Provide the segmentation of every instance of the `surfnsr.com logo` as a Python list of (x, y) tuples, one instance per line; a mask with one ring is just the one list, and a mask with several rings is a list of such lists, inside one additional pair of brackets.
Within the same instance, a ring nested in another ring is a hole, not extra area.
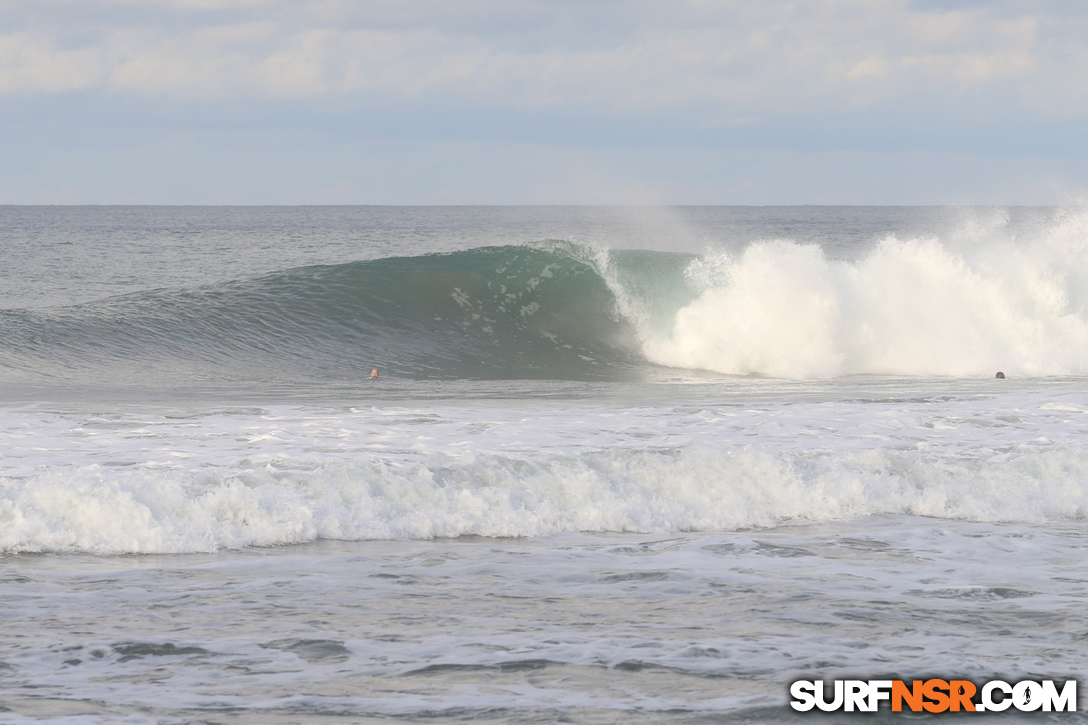
[(1077, 708), (1077, 680), (1068, 680), (1059, 688), (1053, 680), (1032, 681), (1026, 680), (1011, 684), (998, 680), (988, 682), (979, 687), (967, 680), (913, 680), (909, 685), (903, 680), (835, 680), (829, 697), (822, 680), (798, 680), (790, 686), (791, 706), (794, 710), (806, 712), (816, 709), (821, 711), (876, 712), (883, 701), (888, 703), (892, 712), (1001, 712), (1013, 707), (1013, 711), (1075, 712)]

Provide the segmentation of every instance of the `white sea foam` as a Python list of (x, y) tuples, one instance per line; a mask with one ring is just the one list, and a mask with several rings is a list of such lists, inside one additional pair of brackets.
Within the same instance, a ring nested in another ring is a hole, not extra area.
[(173, 472), (117, 471), (97, 467), (52, 470), (29, 479), (4, 481), (0, 506), (0, 551), (183, 552), (304, 542), (319, 539), (420, 539), (474, 535), (497, 537), (549, 535), (565, 531), (649, 532), (714, 531), (772, 525), (787, 520), (846, 520), (874, 514), (898, 513), (981, 521), (1045, 522), (1088, 515), (1088, 448), (1025, 455), (986, 464), (926, 461), (925, 456), (880, 452), (806, 458), (777, 457), (757, 448), (725, 453), (694, 447), (674, 456), (646, 453), (619, 453), (564, 457), (497, 458), (468, 455), (445, 464), (394, 466), (378, 461), (361, 465), (328, 465), (311, 472), (240, 471), (221, 476)]
[(116, 411), (107, 415), (23, 408), (6, 412), (3, 433), (7, 451), (0, 479), (0, 551), (187, 552), (332, 539), (421, 539), (467, 535), (538, 536), (567, 531), (647, 532), (716, 531), (767, 526), (790, 520), (841, 521), (876, 514), (909, 514), (976, 521), (1048, 522), (1088, 516), (1088, 446), (1082, 443), (1086, 402), (1082, 394), (1016, 393), (1002, 397), (873, 402), (766, 402), (744, 406), (618, 408), (537, 403), (531, 414), (501, 405), (441, 406), (425, 411), (400, 408), (209, 411), (186, 417), (146, 410)]
[(753, 244), (739, 254), (711, 253), (693, 263), (687, 273), (700, 296), (677, 313), (671, 329), (661, 333), (640, 323), (646, 356), (658, 364), (739, 374), (755, 373), (783, 377), (828, 377), (851, 374), (992, 375), (998, 370), (1019, 375), (1085, 374), (1088, 367), (1088, 214), (1071, 213), (1030, 239), (1006, 239), (1000, 226), (968, 230), (947, 240), (886, 238), (860, 261), (833, 261), (817, 246), (777, 240)]
[(788, 682), (818, 673), (824, 680), (893, 673), (905, 679), (949, 672), (978, 681), (1084, 676), (1088, 652), (1071, 632), (1083, 631), (1087, 542), (1082, 525), (995, 525), (892, 516), (837, 523), (718, 534), (568, 534), (546, 539), (464, 540), (343, 543), (176, 557), (7, 556), (0, 636), (6, 722), (222, 721), (224, 709), (241, 708), (255, 721), (303, 723), (409, 721), (507, 723), (515, 711), (522, 720), (590, 722), (661, 723), (730, 719), (747, 722), (789, 723)]
[[(736, 256), (712, 255), (688, 271), (697, 293), (677, 282), (679, 257), (617, 256), (608, 285), (631, 284), (622, 312), (668, 352), (719, 338), (722, 307), (731, 304), (792, 334), (807, 357), (798, 362), (749, 329), (749, 349), (796, 377), (699, 376), (650, 370), (644, 383), (399, 379), (386, 364), (380, 383), (222, 387), (177, 394), (155, 388), (116, 396), (96, 383), (40, 388), (42, 405), (0, 406), (0, 676), (4, 722), (218, 721), (242, 712), (260, 722), (476, 721), (687, 722), (725, 719), (777, 723), (791, 718), (785, 697), (792, 679), (952, 675), (975, 680), (1084, 677), (1088, 655), (1075, 634), (1087, 630), (1088, 378), (1023, 378), (1013, 367), (1037, 352), (1015, 335), (1036, 334), (1042, 370), (1077, 369), (1075, 329), (1087, 289), (1075, 217), (1035, 239), (1004, 240), (1000, 217), (927, 242), (902, 234), (863, 259), (855, 246), (930, 212), (876, 211), (859, 228), (850, 210), (712, 210), (711, 218), (773, 219), (742, 239), (786, 228), (855, 263), (839, 262), (800, 244), (766, 243)], [(448, 238), (481, 245), (478, 234), (396, 235), (380, 229), (381, 251), (360, 253), (358, 216), (337, 235), (277, 236), (278, 212), (231, 253), (222, 239), (196, 234), (167, 245), (176, 286), (227, 254), (234, 277), (265, 269), (278, 248), (293, 265), (441, 251)], [(76, 300), (164, 279), (131, 270), (95, 288), (95, 268), (158, 258), (132, 252), (111, 220), (96, 244), (80, 231), (55, 257), (75, 260), (34, 277), (17, 296)], [(974, 378), (916, 376), (919, 360), (947, 372), (950, 352), (979, 365), (961, 334), (970, 328), (1005, 357)], [(880, 351), (911, 377), (821, 376), (861, 370)], [(335, 257), (297, 257), (307, 238), (334, 239)], [(673, 322), (686, 316), (706, 326), (706, 338), (678, 336)], [(105, 557), (90, 554), (189, 551), (215, 554)], [(38, 267), (41, 234), (23, 244)], [(469, 533), (520, 538), (428, 539)], [(125, 368), (112, 358), (103, 369), (113, 381)], [(75, 555), (20, 556), (15, 551), (61, 551)], [(908, 337), (926, 344), (895, 356)], [(896, 326), (917, 317), (912, 338)], [(244, 548), (320, 540), (300, 547)], [(747, 299), (730, 285), (745, 279)], [(777, 296), (760, 280), (779, 280)]]

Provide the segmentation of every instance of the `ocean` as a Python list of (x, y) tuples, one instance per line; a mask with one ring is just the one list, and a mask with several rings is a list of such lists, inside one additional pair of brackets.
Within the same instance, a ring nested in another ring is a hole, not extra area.
[[(788, 705), (794, 680), (887, 679), (1070, 680), (1088, 673), (1088, 217), (1084, 208), (833, 207), (0, 207), (0, 721), (7, 723), (674, 723), (893, 722), (946, 715), (799, 713)], [(1021, 713), (961, 715), (977, 722), (1077, 721), (1081, 713)]]

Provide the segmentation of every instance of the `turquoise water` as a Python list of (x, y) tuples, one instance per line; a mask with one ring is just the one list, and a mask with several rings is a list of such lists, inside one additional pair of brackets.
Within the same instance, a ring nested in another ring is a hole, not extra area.
[(787, 687), (794, 679), (958, 676), (977, 680), (1078, 677), (1084, 670), (1085, 516), (1088, 511), (1088, 227), (1079, 209), (831, 208), (5, 208), (0, 211), (0, 590), (0, 714), (8, 722), (615, 722), (788, 721)]

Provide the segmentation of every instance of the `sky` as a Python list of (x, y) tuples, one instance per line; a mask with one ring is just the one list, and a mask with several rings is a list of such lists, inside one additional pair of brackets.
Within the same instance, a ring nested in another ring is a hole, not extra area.
[(1088, 2), (1041, 0), (1000, 2), (876, 0), (197, 0), (0, 0), (0, 204), (1024, 204), (1085, 203), (1088, 191)]

